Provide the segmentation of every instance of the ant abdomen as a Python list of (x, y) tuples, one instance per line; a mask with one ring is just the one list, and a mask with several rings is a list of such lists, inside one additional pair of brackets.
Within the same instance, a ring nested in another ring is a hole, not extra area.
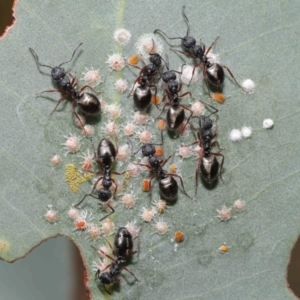
[(99, 162), (105, 166), (111, 166), (112, 164), (115, 160), (117, 152), (115, 147), (111, 141), (108, 139), (104, 138), (99, 142), (97, 150), (97, 156), (96, 161)]
[(215, 155), (209, 154), (211, 155), (205, 156), (203, 157), (200, 164), (200, 171), (201, 175), (206, 182), (208, 183), (212, 183), (216, 180), (219, 173), (219, 163)]
[(130, 233), (125, 227), (120, 227), (117, 232), (114, 239), (114, 251), (113, 249), (114, 255), (115, 255), (120, 258), (125, 259), (132, 255), (133, 243), (132, 235)]
[(169, 130), (174, 131), (178, 129), (183, 122), (185, 117), (185, 113), (183, 108), (180, 106), (171, 106), (167, 112), (166, 118)]
[(206, 77), (209, 83), (217, 87), (221, 87), (223, 85), (225, 76), (224, 71), (224, 70), (219, 64), (215, 63), (209, 65), (206, 70)]
[(173, 177), (167, 175), (166, 177), (162, 178), (159, 179), (159, 189), (162, 196), (168, 201), (173, 201), (177, 198), (178, 194), (178, 185), (176, 181)]
[(136, 107), (139, 111), (143, 111), (147, 109), (151, 101), (152, 94), (150, 89), (147, 85), (145, 86), (140, 85), (135, 88), (135, 90), (133, 96), (134, 103)]
[(101, 111), (101, 105), (99, 99), (94, 95), (90, 93), (84, 92), (82, 93), (81, 93), (79, 98), (77, 101), (78, 106), (79, 106), (83, 113), (90, 115), (98, 115)]

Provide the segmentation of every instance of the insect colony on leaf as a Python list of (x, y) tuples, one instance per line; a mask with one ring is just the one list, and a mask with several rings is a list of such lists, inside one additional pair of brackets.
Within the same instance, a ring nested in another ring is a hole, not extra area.
[[(107, 113), (111, 121), (106, 124), (105, 134), (109, 137), (114, 137), (116, 145), (118, 139), (131, 136), (135, 139), (140, 127), (149, 134), (149, 139), (139, 137), (142, 146), (131, 155), (126, 145), (126, 153), (120, 155), (122, 162), (137, 154), (141, 150), (143, 157), (138, 163), (135, 159), (130, 161), (130, 169), (120, 172), (114, 171), (118, 148), (106, 137), (101, 139), (96, 150), (90, 158), (89, 167), (81, 167), (80, 171), (99, 176), (93, 184), (91, 192), (85, 194), (83, 198), (71, 209), (75, 211), (89, 197), (94, 198), (111, 211), (100, 219), (100, 222), (109, 217), (116, 211), (111, 201), (119, 195), (123, 195), (122, 202), (128, 208), (133, 208), (140, 199), (133, 199), (132, 194), (126, 193), (122, 194), (118, 192), (119, 185), (113, 175), (124, 175), (123, 187), (125, 191), (130, 184), (128, 180), (136, 174), (140, 180), (140, 171), (146, 170), (152, 172), (150, 179), (142, 181), (143, 191), (148, 192), (152, 190), (152, 179), (157, 178), (161, 199), (154, 201), (156, 207), (144, 209), (142, 216), (144, 222), (152, 222), (152, 218), (157, 214), (165, 213), (167, 204), (173, 203), (183, 194), (192, 199), (187, 192), (184, 183), (185, 178), (178, 173), (177, 165), (172, 163), (169, 174), (164, 167), (174, 156), (174, 152), (164, 159), (164, 148), (155, 146), (164, 146), (163, 133), (166, 129), (173, 134), (178, 135), (183, 139), (187, 138), (185, 132), (189, 127), (198, 138), (187, 145), (182, 145), (183, 149), (190, 151), (191, 146), (197, 145), (197, 161), (195, 173), (195, 200), (200, 176), (205, 186), (214, 187), (219, 176), (223, 182), (222, 172), (224, 157), (218, 143), (215, 139), (217, 134), (216, 123), (210, 116), (217, 116), (217, 109), (201, 100), (197, 101), (189, 90), (182, 92), (183, 84), (179, 76), (183, 74), (183, 68), (186, 64), (182, 64), (179, 71), (169, 68), (169, 59), (156, 52), (158, 48), (155, 42), (155, 34), (161, 34), (171, 40), (180, 39), (184, 51), (172, 49), (174, 53), (178, 53), (196, 60), (195, 66), (188, 68), (189, 76), (188, 84), (192, 82), (197, 68), (201, 68), (204, 82), (210, 96), (219, 103), (223, 103), (225, 99), (223, 92), (225, 69), (238, 87), (247, 90), (238, 83), (233, 74), (227, 66), (214, 62), (209, 54), (217, 39), (206, 49), (204, 43), (197, 44), (195, 38), (189, 35), (190, 25), (183, 6), (182, 14), (187, 27), (186, 37), (170, 37), (160, 29), (154, 30), (154, 34), (148, 36), (147, 45), (138, 45), (149, 53), (149, 63), (145, 64), (142, 56), (134, 55), (129, 58), (127, 65), (132, 67), (131, 71), (138, 69), (139, 73), (133, 83), (127, 98), (133, 96), (132, 112), (125, 111), (126, 116), (134, 115), (132, 122), (123, 122), (123, 135), (114, 121), (122, 115), (120, 106), (110, 105), (100, 101), (96, 95), (83, 91), (88, 88), (95, 92), (94, 86), (85, 85), (77, 90), (78, 78), (66, 72), (62, 65), (72, 61), (81, 43), (77, 46), (69, 60), (53, 67), (41, 63), (34, 49), (30, 48), (39, 66), (51, 68), (51, 77), (57, 84), (59, 89), (41, 92), (61, 92), (62, 96), (57, 103), (51, 115), (63, 100), (70, 98), (73, 112), (79, 125), (83, 125), (83, 119), (76, 110), (77, 106), (86, 117)], [(124, 227), (120, 227), (115, 236), (113, 248), (109, 243), (113, 256), (101, 250), (98, 251), (104, 258), (112, 261), (103, 268), (98, 267), (95, 274), (102, 287), (108, 293), (112, 293), (106, 288), (118, 282), (122, 268), (139, 281), (136, 277), (125, 265), (136, 252), (132, 252), (133, 239), (129, 231)], [(161, 143), (151, 143), (152, 133), (145, 127), (154, 125), (154, 120), (149, 117), (152, 101), (161, 112), (156, 115), (157, 126), (161, 134)], [(109, 55), (107, 63), (113, 71), (121, 71), (127, 63), (120, 54)], [(160, 220), (155, 222), (152, 226), (159, 234), (166, 234), (169, 230), (168, 224)], [(127, 79), (119, 79), (114, 86), (121, 93), (127, 90)], [(131, 35), (127, 30), (123, 29), (116, 35), (124, 40), (120, 45), (125, 44), (125, 32), (129, 42)], [(177, 243), (184, 242), (184, 237), (181, 231), (176, 231), (175, 236)], [(182, 104), (181, 101), (189, 97), (192, 105)], [(93, 171), (93, 161), (100, 167), (100, 171)], [(205, 107), (214, 110), (209, 115), (205, 115)], [(161, 116), (168, 105), (165, 121)], [(196, 117), (198, 121), (198, 126), (194, 126), (193, 121)], [(146, 219), (145, 212), (150, 212), (151, 217)], [(136, 148), (130, 137), (131, 149)], [(113, 126), (113, 134), (108, 128), (109, 124)], [(188, 158), (191, 154), (181, 155), (182, 158)], [(83, 230), (92, 226), (86, 223)], [(180, 180), (181, 192), (179, 189), (177, 180)], [(136, 65), (142, 60), (143, 67)], [(157, 94), (163, 92), (161, 100)], [(175, 146), (177, 139), (174, 138), (172, 142)], [(185, 112), (190, 113), (186, 119)], [(212, 149), (217, 146), (218, 152)], [(51, 164), (56, 165), (53, 158)], [(93, 194), (97, 189), (97, 197)], [(72, 151), (68, 148), (68, 152), (77, 153)]]

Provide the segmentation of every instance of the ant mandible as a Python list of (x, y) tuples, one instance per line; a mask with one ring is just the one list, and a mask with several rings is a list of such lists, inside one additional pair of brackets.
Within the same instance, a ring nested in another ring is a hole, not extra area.
[(224, 69), (227, 70), (231, 77), (240, 88), (244, 90), (242, 86), (238, 83), (233, 74), (227, 66), (216, 63), (211, 62), (207, 56), (208, 54), (219, 37), (218, 36), (206, 51), (204, 43), (200, 41), (200, 45), (196, 45), (196, 40), (193, 36), (189, 36), (190, 24), (184, 10), (186, 6), (183, 6), (182, 11), (183, 16), (185, 21), (187, 25), (187, 32), (185, 37), (170, 37), (160, 29), (155, 29), (154, 33), (160, 32), (169, 39), (181, 39), (181, 44), (184, 49), (189, 52), (185, 52), (177, 50), (172, 50), (181, 53), (192, 58), (198, 58), (199, 62), (194, 67), (190, 81), (192, 80), (196, 67), (203, 66), (203, 77), (207, 87), (210, 91), (214, 89), (218, 91), (222, 91), (225, 76)]
[(81, 120), (75, 110), (76, 105), (78, 105), (82, 112), (88, 115), (98, 115), (101, 111), (101, 105), (99, 99), (94, 95), (90, 93), (83, 92), (87, 87), (94, 91), (91, 87), (87, 85), (83, 86), (80, 90), (76, 90), (77, 82), (78, 80), (68, 73), (72, 78), (72, 82), (67, 75), (67, 72), (61, 66), (71, 61), (79, 47), (83, 44), (81, 42), (76, 48), (73, 53), (71, 57), (68, 61), (64, 62), (57, 66), (53, 67), (40, 63), (39, 58), (37, 54), (34, 49), (30, 48), (29, 49), (33, 54), (39, 66), (51, 68), (51, 76), (54, 81), (56, 81), (60, 89), (43, 91), (42, 93), (49, 92), (62, 92), (62, 97), (57, 103), (50, 115), (55, 111), (60, 103), (67, 98), (70, 97), (72, 98), (72, 110), (74, 114), (81, 124)]
[[(185, 114), (184, 110), (189, 110), (190, 114), (184, 127), (188, 124), (189, 121), (192, 116), (193, 112), (189, 108), (185, 106), (180, 104), (180, 99), (187, 95), (194, 99), (191, 92), (186, 92), (181, 95), (178, 95), (182, 87), (182, 83), (178, 84), (176, 73), (182, 74), (182, 71), (180, 72), (173, 70), (169, 70), (169, 66), (167, 62), (165, 64), (168, 70), (161, 75), (162, 80), (167, 84), (167, 88), (165, 88), (165, 94), (162, 100), (163, 102), (167, 96), (170, 101), (163, 106), (162, 113), (167, 105), (171, 106), (170, 107), (167, 112), (166, 121), (167, 119), (167, 125), (169, 130), (174, 131), (178, 129), (182, 124), (184, 122)], [(184, 131), (184, 128), (181, 130)]]
[(157, 177), (159, 182), (159, 189), (161, 194), (167, 201), (171, 202), (175, 201), (178, 195), (178, 186), (177, 181), (172, 177), (176, 177), (180, 179), (181, 185), (186, 196), (190, 197), (187, 193), (184, 187), (183, 181), (181, 176), (176, 174), (170, 174), (165, 171), (163, 167), (172, 156), (172, 153), (166, 160), (160, 160), (155, 154), (156, 149), (154, 145), (163, 145), (163, 136), (161, 132), (162, 144), (153, 144), (149, 143), (145, 144), (136, 151), (134, 155), (138, 153), (140, 149), (142, 149), (142, 153), (144, 157), (149, 157), (149, 164), (134, 163), (137, 165), (143, 166), (150, 170), (154, 172), (149, 181), (149, 185), (145, 191), (151, 190), (151, 182), (153, 178)]
[[(102, 175), (96, 181), (91, 192), (85, 195), (81, 201), (75, 205), (75, 207), (79, 206), (88, 196), (92, 197), (98, 200), (103, 203), (106, 203), (106, 206), (110, 208), (111, 212), (99, 220), (100, 222), (115, 212), (114, 208), (106, 202), (112, 197), (112, 193), (110, 187), (114, 184), (115, 188), (114, 193), (115, 196), (117, 189), (117, 185), (115, 181), (111, 176), (112, 173), (117, 175), (121, 175), (127, 172), (125, 171), (120, 173), (111, 171), (113, 162), (114, 162), (116, 157), (117, 151), (114, 145), (109, 139), (103, 138), (99, 143), (97, 148), (97, 152), (94, 152), (94, 157), (98, 165), (103, 166), (104, 170), (96, 173), (92, 171), (88, 172), (98, 175)], [(102, 185), (103, 187), (99, 189), (97, 197), (93, 195), (95, 189), (100, 180), (102, 180)]]
[[(124, 227), (120, 227), (117, 232), (114, 239), (114, 249), (108, 241), (110, 247), (113, 251), (115, 258), (112, 257), (100, 249), (99, 251), (108, 258), (112, 260), (112, 263), (103, 270), (98, 269), (95, 274), (95, 275), (100, 281), (105, 291), (109, 294), (111, 294), (111, 292), (107, 290), (106, 285), (112, 285), (117, 282), (120, 274), (121, 269), (124, 269), (134, 277), (136, 281), (140, 280), (128, 269), (123, 265), (127, 259), (134, 255), (138, 251), (132, 252), (133, 246), (133, 241), (132, 236), (128, 230)], [(108, 271), (104, 272), (108, 267), (109, 269)], [(96, 250), (96, 249), (92, 246)]]
[[(157, 88), (155, 84), (150, 84), (151, 80), (153, 80), (154, 76), (158, 73), (160, 68), (161, 68), (162, 60), (161, 56), (157, 53), (151, 53), (154, 48), (154, 42), (152, 39), (153, 47), (149, 54), (150, 56), (149, 61), (150, 59), (150, 64), (144, 66), (142, 69), (136, 66), (129, 64), (131, 66), (140, 70), (139, 75), (134, 82), (132, 89), (128, 95), (127, 98), (131, 96), (133, 89), (134, 89), (133, 97), (135, 106), (139, 111), (143, 111), (147, 109), (151, 101), (152, 94), (150, 88), (155, 88), (155, 97), (157, 93)], [(135, 87), (136, 82), (139, 84)]]

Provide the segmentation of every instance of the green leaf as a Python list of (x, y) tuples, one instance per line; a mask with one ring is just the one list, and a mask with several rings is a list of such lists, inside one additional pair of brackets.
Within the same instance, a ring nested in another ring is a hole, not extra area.
[[(164, 217), (172, 229), (164, 236), (155, 235), (151, 224), (142, 223), (140, 216), (142, 207), (149, 207), (149, 196), (141, 191), (141, 182), (148, 174), (130, 179), (130, 186), (137, 198), (137, 205), (131, 211), (119, 203), (116, 209), (115, 220), (116, 228), (134, 219), (141, 223), (140, 252), (127, 267), (141, 280), (137, 282), (123, 269), (119, 288), (113, 289), (113, 299), (146, 299), (294, 299), (286, 284), (286, 272), (290, 251), (299, 233), (299, 179), (300, 161), (298, 120), (299, 116), (298, 86), (299, 70), (299, 4), (295, 1), (217, 1), (211, 2), (183, 1), (85, 1), (32, 1), (19, 1), (16, 10), (17, 23), (1, 42), (0, 90), (1, 94), (1, 178), (0, 257), (9, 262), (23, 256), (42, 241), (52, 236), (63, 235), (70, 237), (80, 248), (87, 268), (92, 299), (98, 299), (102, 293), (97, 286), (91, 264), (100, 257), (89, 245), (101, 246), (105, 240), (90, 242), (86, 234), (74, 230), (73, 222), (66, 215), (73, 202), (77, 203), (92, 187), (87, 183), (81, 185), (79, 194), (72, 193), (65, 180), (65, 164), (72, 162), (79, 167), (81, 159), (78, 154), (65, 156), (61, 145), (70, 132), (79, 135), (80, 131), (75, 127), (69, 102), (61, 105), (53, 115), (49, 116), (60, 96), (53, 93), (45, 97), (36, 97), (37, 92), (54, 88), (47, 68), (39, 67), (28, 47), (34, 48), (43, 64), (54, 66), (68, 59), (77, 45), (83, 43), (74, 60), (65, 67), (80, 78), (85, 69), (92, 66), (104, 75), (104, 80), (99, 89), (105, 102), (121, 104), (122, 115), (118, 122), (119, 127), (131, 119), (134, 111), (132, 99), (116, 92), (113, 85), (116, 79), (122, 77), (133, 83), (139, 70), (126, 68), (120, 73), (109, 71), (105, 62), (109, 54), (120, 51), (125, 58), (136, 53), (135, 43), (142, 34), (153, 32), (157, 27), (171, 36), (185, 36), (186, 26), (181, 13), (182, 6), (186, 4), (186, 12), (191, 25), (190, 34), (209, 45), (219, 35), (214, 52), (220, 54), (222, 63), (229, 67), (238, 81), (251, 77), (257, 85), (256, 92), (250, 96), (239, 89), (227, 75), (225, 82), (226, 102), (222, 105), (215, 104), (219, 110), (217, 139), (225, 156), (223, 172), (224, 180), (213, 189), (207, 189), (199, 181), (197, 201), (190, 200), (180, 191), (178, 201), (168, 209)], [(175, 155), (171, 162), (176, 164), (189, 193), (193, 195), (195, 186), (195, 157), (183, 161)], [(222, 205), (231, 206), (237, 198), (246, 201), (246, 209), (227, 222), (220, 222), (216, 216)], [(162, 39), (172, 69), (178, 69), (183, 61), (193, 62), (168, 50), (171, 46), (180, 49), (180, 40), (169, 41)], [(230, 129), (253, 126), (253, 136), (236, 144), (228, 140)], [(193, 134), (181, 139), (173, 139), (166, 134), (164, 148), (167, 157), (181, 145), (194, 142)], [(112, 39), (115, 29), (124, 27), (132, 32), (132, 40), (130, 44), (122, 48)], [(97, 206), (97, 201), (91, 198), (82, 207), (92, 213), (95, 222), (105, 214)], [(43, 217), (49, 204), (59, 211), (59, 221), (50, 225)], [(190, 89), (196, 98), (209, 102), (204, 84), (199, 82)], [(107, 122), (107, 116), (103, 114), (99, 123), (94, 123), (96, 144), (103, 136), (102, 130)], [(185, 241), (177, 246), (171, 241), (176, 230), (184, 231)], [(63, 164), (54, 168), (50, 163), (51, 156), (58, 153), (63, 155)], [(272, 130), (262, 129), (262, 120), (271, 117), (275, 123)], [(230, 248), (228, 254), (220, 254), (218, 249), (225, 241)], [(155, 134), (154, 141), (159, 141), (159, 135), (152, 122), (147, 126)], [(92, 150), (88, 139), (83, 139), (82, 151)], [(152, 199), (159, 199), (157, 182), (152, 189)], [(120, 133), (118, 137), (119, 146), (126, 143), (126, 138)], [(154, 119), (160, 113), (152, 106), (150, 114)], [(126, 170), (127, 164), (115, 166), (117, 171)], [(137, 161), (141, 154), (137, 154), (131, 161)], [(188, 106), (188, 97), (181, 101)], [(134, 138), (135, 149), (139, 146)]]

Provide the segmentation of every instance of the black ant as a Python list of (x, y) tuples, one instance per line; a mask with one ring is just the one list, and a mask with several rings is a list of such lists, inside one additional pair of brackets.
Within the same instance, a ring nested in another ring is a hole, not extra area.
[(90, 88), (94, 91), (91, 87), (87, 85), (83, 86), (80, 90), (76, 90), (77, 82), (78, 80), (70, 74), (68, 74), (72, 77), (72, 81), (67, 75), (65, 69), (61, 67), (62, 65), (72, 61), (75, 54), (78, 49), (82, 44), (81, 42), (76, 48), (73, 53), (71, 57), (68, 61), (61, 63), (58, 67), (53, 67), (46, 65), (40, 63), (39, 58), (37, 54), (34, 49), (30, 48), (29, 49), (34, 55), (39, 66), (47, 67), (51, 69), (51, 76), (54, 81), (56, 81), (60, 89), (56, 90), (50, 90), (44, 91), (41, 93), (50, 92), (62, 92), (62, 97), (57, 103), (50, 115), (52, 115), (62, 101), (70, 96), (72, 99), (72, 110), (77, 119), (81, 122), (79, 117), (75, 110), (76, 105), (79, 106), (83, 113), (90, 115), (96, 115), (100, 113), (101, 109), (101, 105), (99, 99), (94, 95), (90, 93), (83, 92), (86, 88)]
[[(124, 269), (132, 275), (135, 279), (135, 280), (139, 281), (135, 275), (128, 269), (121, 264), (124, 264), (128, 258), (135, 254), (136, 252), (132, 252), (133, 246), (133, 241), (132, 236), (128, 230), (124, 227), (120, 227), (117, 232), (114, 239), (114, 249), (109, 242), (109, 245), (113, 251), (115, 258), (112, 257), (100, 249), (99, 251), (108, 258), (112, 260), (112, 263), (103, 270), (98, 269), (95, 274), (95, 275), (100, 281), (105, 291), (109, 294), (112, 294), (107, 290), (105, 285), (112, 285), (117, 282), (120, 274), (121, 269)], [(104, 272), (108, 267), (109, 269), (108, 271)]]
[[(157, 92), (157, 88), (155, 84), (150, 84), (151, 81), (157, 73), (161, 67), (162, 60), (161, 56), (157, 53), (152, 53), (151, 49), (149, 56), (150, 64), (144, 66), (142, 69), (136, 66), (129, 64), (131, 66), (140, 70), (139, 76), (136, 79), (133, 84), (133, 87), (131, 91), (128, 95), (127, 98), (131, 96), (133, 88), (134, 90), (133, 97), (136, 108), (140, 111), (146, 110), (149, 105), (151, 101), (152, 94), (150, 88), (155, 88), (155, 97)], [(136, 82), (139, 84), (135, 87)], [(153, 50), (154, 46), (154, 42), (152, 39), (153, 43)]]
[[(211, 142), (216, 137), (216, 133), (214, 134), (212, 130), (213, 122), (210, 116), (200, 116), (198, 119), (200, 131), (199, 133), (192, 125), (191, 128), (198, 133), (197, 134), (198, 140), (191, 145), (199, 144), (200, 148), (199, 153), (199, 157), (197, 165), (195, 178), (196, 180), (196, 189), (195, 194), (197, 194), (197, 190), (198, 176), (199, 170), (204, 181), (208, 183), (211, 186), (215, 181), (219, 175), (223, 182), (222, 174), (221, 174), (224, 162), (224, 155), (218, 152), (212, 152), (212, 146), (213, 148), (216, 144), (220, 150), (219, 145), (217, 141)], [(216, 157), (220, 156), (222, 157), (221, 166)], [(215, 110), (212, 114), (218, 113), (217, 109), (209, 105), (211, 107)]]
[(238, 83), (233, 74), (227, 66), (216, 63), (209, 62), (207, 55), (212, 48), (218, 38), (218, 36), (215, 40), (205, 52), (205, 45), (200, 40), (200, 45), (196, 45), (196, 39), (189, 35), (190, 25), (189, 21), (184, 11), (185, 7), (183, 5), (182, 12), (183, 16), (187, 25), (187, 32), (185, 37), (170, 37), (165, 34), (162, 30), (158, 29), (155, 30), (154, 33), (159, 32), (161, 33), (169, 39), (181, 39), (181, 44), (184, 49), (189, 52), (184, 52), (176, 50), (172, 50), (181, 53), (192, 58), (198, 58), (200, 61), (194, 67), (192, 74), (191, 81), (195, 71), (195, 67), (203, 66), (203, 77), (207, 86), (211, 91), (213, 87), (217, 90), (222, 91), (225, 76), (224, 72), (224, 68), (227, 70), (231, 77), (239, 87), (243, 89), (243, 87)]
[[(97, 152), (94, 152), (94, 156), (96, 161), (98, 165), (103, 166), (104, 170), (96, 173), (89, 171), (91, 173), (98, 175), (102, 175), (96, 181), (91, 192), (91, 193), (85, 195), (81, 201), (75, 205), (75, 207), (79, 206), (83, 202), (87, 196), (93, 197), (103, 203), (106, 203), (106, 206), (110, 208), (111, 212), (107, 215), (100, 219), (100, 222), (115, 212), (114, 208), (106, 202), (112, 197), (112, 193), (110, 187), (114, 184), (115, 188), (114, 193), (115, 194), (117, 190), (117, 185), (114, 179), (112, 179), (111, 174), (121, 175), (127, 172), (125, 171), (121, 173), (111, 171), (112, 165), (115, 160), (117, 152), (116, 148), (110, 140), (103, 138), (99, 143), (97, 148)], [(95, 189), (100, 180), (102, 180), (102, 185), (103, 187), (99, 189), (97, 197), (93, 195)]]
[[(161, 75), (162, 80), (167, 84), (167, 89), (165, 89), (165, 94), (162, 101), (168, 96), (169, 102), (165, 104), (162, 111), (164, 112), (165, 106), (169, 105), (170, 107), (167, 112), (166, 118), (167, 124), (169, 130), (174, 131), (178, 129), (182, 124), (185, 118), (185, 114), (184, 110), (187, 110), (191, 113), (186, 123), (187, 125), (193, 113), (189, 108), (185, 106), (180, 104), (180, 99), (187, 95), (188, 95), (193, 99), (191, 92), (186, 92), (181, 95), (178, 95), (182, 87), (182, 83), (178, 84), (176, 73), (182, 74), (182, 71), (180, 72), (173, 70), (169, 70), (168, 63), (165, 63), (168, 70)], [(184, 131), (184, 128), (181, 130)]]
[(163, 160), (159, 160), (159, 159), (155, 154), (156, 149), (154, 145), (163, 145), (163, 137), (161, 134), (162, 140), (162, 144), (153, 144), (149, 143), (145, 144), (134, 153), (134, 155), (139, 152), (140, 149), (142, 149), (142, 153), (144, 157), (149, 157), (149, 164), (145, 164), (135, 163), (137, 165), (143, 166), (154, 172), (149, 181), (149, 186), (143, 187), (143, 190), (148, 192), (151, 188), (151, 182), (154, 177), (158, 177), (159, 185), (159, 189), (161, 194), (167, 201), (171, 202), (175, 201), (178, 195), (178, 186), (177, 181), (172, 177), (177, 177), (180, 179), (181, 185), (185, 194), (190, 198), (190, 197), (185, 190), (181, 175), (165, 173), (167, 172), (162, 168), (172, 156), (171, 154), (167, 159)]

